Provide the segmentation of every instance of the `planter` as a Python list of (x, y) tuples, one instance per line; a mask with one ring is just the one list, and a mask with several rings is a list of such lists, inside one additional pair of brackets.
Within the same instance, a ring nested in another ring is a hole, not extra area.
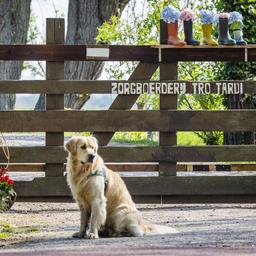
[(0, 191), (0, 210), (2, 211), (6, 211), (10, 210), (13, 205), (14, 204), (17, 197), (17, 196), (16, 192), (12, 189), (7, 192), (3, 191)]

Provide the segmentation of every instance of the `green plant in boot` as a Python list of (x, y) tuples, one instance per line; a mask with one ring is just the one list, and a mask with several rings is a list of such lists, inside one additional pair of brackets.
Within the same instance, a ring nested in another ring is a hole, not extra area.
[(216, 41), (212, 38), (212, 32), (215, 15), (215, 13), (211, 11), (203, 10), (200, 11), (202, 26), (203, 38), (202, 43), (206, 45), (212, 46), (216, 46), (218, 45)]
[(246, 43), (244, 39), (243, 38), (243, 32), (242, 30), (244, 26), (243, 22), (243, 18), (241, 14), (238, 12), (235, 11), (230, 13), (229, 21), (230, 25), (230, 30), (232, 33), (237, 45), (246, 45)]
[(231, 37), (229, 33), (229, 13), (221, 13), (217, 15), (218, 29), (218, 41), (219, 45), (235, 45), (236, 43), (237, 42), (233, 39)]

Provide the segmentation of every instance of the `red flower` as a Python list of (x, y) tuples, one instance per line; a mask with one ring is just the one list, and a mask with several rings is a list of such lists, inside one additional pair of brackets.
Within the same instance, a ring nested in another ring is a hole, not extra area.
[(8, 181), (9, 180), (9, 176), (7, 174), (4, 178), (4, 181)]
[(0, 184), (1, 182), (4, 187), (6, 186), (9, 187), (7, 186), (11, 186), (15, 183), (14, 182), (9, 176), (8, 174), (7, 176), (7, 169), (2, 167), (0, 167)]
[(0, 177), (6, 174), (7, 170), (6, 168), (0, 167)]
[(9, 185), (13, 185), (14, 183), (15, 182), (11, 179), (8, 180)]

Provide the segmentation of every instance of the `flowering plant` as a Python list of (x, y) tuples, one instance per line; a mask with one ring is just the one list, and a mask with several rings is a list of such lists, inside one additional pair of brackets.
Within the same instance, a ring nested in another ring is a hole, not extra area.
[(201, 20), (202, 24), (212, 24), (214, 23), (215, 15), (216, 15), (213, 11), (209, 11), (202, 9), (200, 12), (201, 16)]
[(219, 22), (219, 18), (225, 18), (229, 19), (230, 15), (229, 13), (224, 12), (222, 13), (216, 14), (214, 18), (214, 22), (217, 23)]
[(197, 19), (197, 16), (195, 12), (190, 9), (185, 9), (181, 12), (180, 19), (183, 21), (188, 21), (192, 20), (193, 21)]
[(161, 18), (167, 23), (173, 23), (177, 22), (180, 16), (180, 11), (174, 7), (172, 6), (168, 6), (165, 8), (164, 9), (161, 14)]
[(229, 22), (231, 24), (230, 27), (231, 30), (238, 30), (242, 29), (244, 25), (243, 24), (243, 16), (238, 12), (235, 11), (230, 13)]
[(16, 198), (16, 194), (13, 189), (13, 186), (14, 182), (7, 174), (7, 169), (5, 168), (0, 167), (0, 210), (8, 210), (13, 204)]

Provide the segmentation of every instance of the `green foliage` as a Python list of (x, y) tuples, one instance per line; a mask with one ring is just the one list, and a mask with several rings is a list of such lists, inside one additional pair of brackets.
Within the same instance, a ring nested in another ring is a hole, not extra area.
[(9, 224), (10, 223), (0, 222), (0, 240), (2, 239), (6, 239), (11, 237), (12, 236), (16, 234), (28, 234), (34, 232), (38, 232), (40, 230), (39, 227), (35, 226), (30, 226), (18, 227), (14, 227)]
[[(124, 144), (128, 144), (144, 146), (155, 146), (159, 145), (158, 139), (158, 135), (154, 134), (152, 141), (148, 139), (148, 134), (145, 132), (116, 132), (112, 141), (113, 143)], [(178, 132), (177, 135), (177, 144), (180, 145), (204, 145), (205, 141), (199, 136), (193, 132)]]
[[(148, 44), (159, 44), (159, 28), (160, 14), (164, 7), (170, 4), (175, 6), (180, 9), (188, 7), (197, 11), (203, 8), (214, 9), (214, 4), (210, 1), (202, 1), (199, 3), (194, 2), (168, 1), (147, 0), (143, 1), (143, 5), (142, 12), (139, 13), (135, 11), (138, 7), (138, 1), (131, 0), (129, 4), (127, 12), (121, 19), (113, 16), (110, 21), (106, 22), (98, 29), (99, 33), (97, 37), (97, 41), (103, 41), (110, 44), (132, 44), (141, 45)], [(206, 81), (215, 80), (217, 75), (223, 68), (222, 63), (199, 63), (188, 63), (184, 62), (179, 64), (179, 79), (183, 80)], [(224, 109), (223, 102), (223, 96), (219, 95), (181, 95), (179, 98), (179, 109), (189, 109), (204, 110), (210, 109), (219, 110)], [(106, 66), (106, 71), (110, 79), (127, 79), (135, 68), (138, 63), (124, 62), (110, 64)], [(159, 109), (159, 99), (158, 95), (141, 95), (137, 102), (138, 109)], [(196, 133), (200, 140), (208, 144), (217, 144), (222, 143), (223, 139), (222, 133), (206, 133)], [(198, 21), (194, 23), (194, 33), (196, 38), (200, 40), (201, 34), (201, 23)], [(159, 71), (157, 71), (151, 79), (159, 80)], [(182, 29), (179, 36), (183, 37)]]
[[(216, 0), (216, 6), (219, 11), (237, 11), (241, 13), (244, 17), (243, 21), (244, 25), (243, 29), (244, 39), (249, 43), (256, 44), (256, 1), (254, 0), (247, 1), (241, 0), (225, 0), (227, 1)], [(224, 80), (250, 80), (248, 79), (256, 80), (256, 62), (229, 62), (224, 65), (223, 69), (219, 73), (217, 77)], [(230, 108), (235, 108), (237, 105), (240, 108), (256, 108), (256, 95), (249, 95), (237, 96), (235, 97), (231, 96), (225, 96), (223, 103)], [(237, 141), (243, 143), (244, 141), (248, 141), (245, 143), (253, 143), (253, 135), (250, 133), (237, 132), (235, 133), (225, 133), (225, 143), (228, 144), (233, 142), (231, 141)]]
[(132, 144), (141, 145), (154, 146), (158, 144), (157, 139), (155, 138), (152, 140), (148, 140), (146, 132), (116, 132), (112, 140), (112, 142), (120, 144)]
[[(243, 21), (244, 25), (243, 32), (245, 40), (250, 43), (256, 43), (256, 1), (253, 0), (246, 2), (243, 0), (228, 0), (224, 1), (216, 0), (216, 6), (219, 11), (237, 11), (241, 13), (244, 17)], [(227, 80), (232, 79), (256, 79), (256, 62), (250, 62), (247, 63), (243, 62), (241, 63), (237, 62), (230, 62), (225, 65), (223, 71), (218, 75)]]

